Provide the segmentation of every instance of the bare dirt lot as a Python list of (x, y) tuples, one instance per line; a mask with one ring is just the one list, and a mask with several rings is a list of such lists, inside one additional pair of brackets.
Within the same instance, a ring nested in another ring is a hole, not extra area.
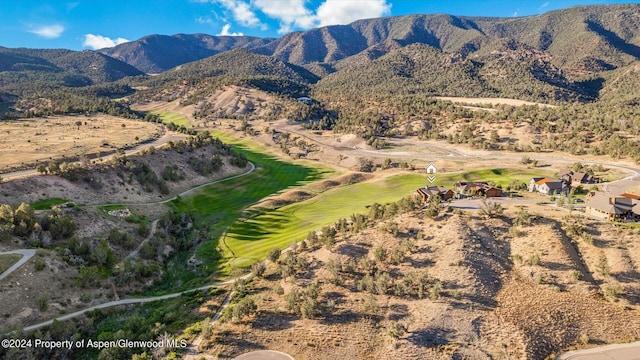
[(4, 121), (0, 122), (0, 171), (18, 167), (22, 165), (65, 157), (76, 157), (81, 155), (112, 151), (117, 148), (135, 144), (148, 139), (161, 136), (161, 128), (158, 124), (131, 120), (105, 115), (83, 116), (58, 116), (43, 118)]

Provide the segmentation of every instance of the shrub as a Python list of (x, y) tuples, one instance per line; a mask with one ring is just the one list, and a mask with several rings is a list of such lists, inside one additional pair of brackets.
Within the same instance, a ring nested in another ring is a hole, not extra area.
[(251, 268), (253, 273), (254, 274), (259, 277), (261, 277), (264, 275), (266, 268), (266, 266), (261, 262), (257, 262), (253, 264)]
[(533, 266), (537, 266), (540, 265), (541, 259), (540, 260), (540, 256), (537, 252), (536, 254), (532, 254), (529, 258), (529, 264)]
[(47, 295), (46, 294), (42, 294), (36, 299), (36, 303), (38, 307), (39, 310), (43, 312), (47, 310), (48, 308), (48, 303), (49, 299)]
[(504, 210), (503, 206), (499, 203), (495, 202), (487, 202), (486, 199), (482, 199), (482, 205), (481, 203), (479, 214), (490, 218), (498, 217), (502, 215), (504, 211)]
[(384, 262), (387, 258), (387, 256), (388, 254), (386, 249), (380, 246), (374, 249), (374, 259), (379, 262)]
[(268, 259), (273, 262), (277, 262), (280, 257), (281, 253), (281, 250), (278, 248), (273, 248), (268, 254)]
[(36, 259), (35, 264), (35, 269), (36, 271), (40, 271), (44, 270), (45, 266), (45, 262), (41, 259)]

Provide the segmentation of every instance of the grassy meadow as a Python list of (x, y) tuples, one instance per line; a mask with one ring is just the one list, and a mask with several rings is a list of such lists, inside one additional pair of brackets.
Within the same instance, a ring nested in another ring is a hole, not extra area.
[(1, 274), (12, 266), (19, 261), (22, 257), (22, 255), (18, 254), (3, 254), (1, 255), (0, 256), (0, 274)]

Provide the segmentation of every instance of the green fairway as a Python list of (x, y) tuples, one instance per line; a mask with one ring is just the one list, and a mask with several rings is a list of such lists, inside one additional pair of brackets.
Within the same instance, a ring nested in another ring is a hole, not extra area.
[(30, 203), (31, 208), (35, 210), (48, 210), (52, 208), (53, 206), (58, 205), (69, 202), (71, 200), (59, 198), (48, 198), (50, 199), (45, 199), (36, 201), (32, 203)]
[(235, 267), (247, 266), (266, 257), (267, 253), (274, 247), (284, 248), (294, 242), (304, 239), (309, 231), (314, 230), (356, 213), (362, 213), (367, 211), (367, 206), (377, 202), (382, 204), (395, 201), (412, 194), (419, 186), (424, 186), (425, 176), (418, 174), (400, 174), (381, 180), (353, 184), (329, 190), (311, 199), (279, 208), (233, 224), (228, 231), (225, 241), (230, 250), (231, 256), (235, 258), (231, 264)]
[(216, 248), (226, 249), (219, 241), (225, 231), (241, 216), (244, 209), (264, 198), (289, 188), (298, 186), (324, 178), (334, 171), (319, 166), (285, 162), (263, 152), (261, 148), (250, 143), (224, 138), (225, 142), (233, 144), (235, 150), (244, 153), (248, 159), (256, 165), (256, 170), (251, 174), (205, 187), (194, 195), (171, 202), (171, 206), (178, 211), (185, 212), (192, 214), (200, 226), (209, 226), (211, 241), (205, 243), (199, 247), (197, 252), (199, 257), (211, 264), (209, 270), (213, 271), (216, 267)]
[(180, 114), (166, 111), (163, 111), (158, 114), (160, 117), (163, 123), (167, 124), (168, 123), (172, 123), (178, 126), (182, 126), (189, 127), (190, 125), (190, 121), (184, 116)]
[(458, 181), (477, 181), (492, 182), (496, 184), (505, 187), (515, 180), (528, 184), (531, 178), (535, 177), (552, 176), (553, 172), (547, 170), (533, 169), (499, 169), (481, 169), (461, 172), (437, 174), (434, 185), (453, 187), (454, 183)]

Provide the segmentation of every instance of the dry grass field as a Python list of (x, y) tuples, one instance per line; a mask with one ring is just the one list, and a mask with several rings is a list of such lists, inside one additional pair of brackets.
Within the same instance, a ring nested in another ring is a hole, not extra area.
[(41, 161), (112, 151), (116, 148), (135, 144), (144, 140), (160, 136), (161, 130), (158, 124), (124, 119), (105, 115), (94, 116), (60, 116), (32, 119), (6, 121), (0, 122), (0, 171), (19, 167)]
[(444, 101), (450, 101), (454, 103), (462, 103), (478, 105), (506, 105), (515, 106), (532, 105), (536, 105), (550, 107), (554, 107), (554, 106), (546, 104), (532, 102), (528, 101), (505, 98), (477, 98), (455, 97), (451, 97), (437, 96), (433, 98)]

